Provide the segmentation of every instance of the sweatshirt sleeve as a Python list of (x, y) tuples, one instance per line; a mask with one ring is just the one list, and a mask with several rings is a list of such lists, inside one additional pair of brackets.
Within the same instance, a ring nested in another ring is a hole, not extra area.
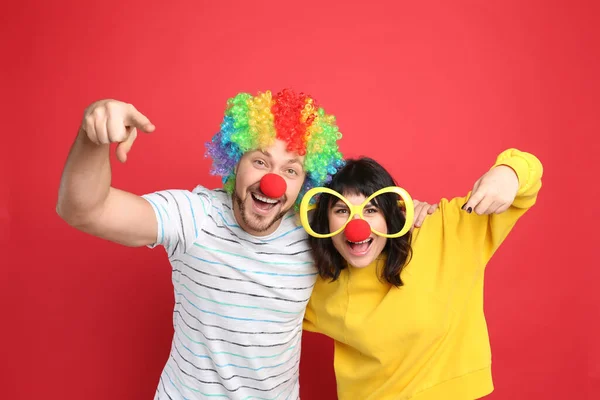
[(519, 189), (511, 207), (503, 213), (486, 215), (470, 214), (460, 208), (465, 204), (471, 193), (464, 197), (455, 198), (450, 201), (443, 199), (440, 203), (444, 221), (444, 231), (455, 236), (459, 243), (481, 257), (480, 261), (487, 263), (521, 217), (536, 203), (537, 197), (542, 185), (543, 166), (536, 156), (516, 149), (509, 149), (502, 152), (497, 158), (492, 168), (502, 165), (508, 166), (514, 170), (518, 178), (519, 184)]
[(516, 208), (527, 209), (531, 207), (535, 204), (537, 197), (542, 185), (543, 166), (537, 157), (529, 153), (523, 152), (516, 149), (509, 149), (501, 153), (498, 157), (493, 167), (504, 165), (511, 167), (517, 175), (519, 182), (519, 189), (512, 206)]
[(311, 295), (311, 298), (308, 303), (305, 313), (303, 323), (303, 330), (320, 333), (320, 332), (317, 326), (317, 318), (315, 310), (313, 308), (312, 304), (313, 300)]

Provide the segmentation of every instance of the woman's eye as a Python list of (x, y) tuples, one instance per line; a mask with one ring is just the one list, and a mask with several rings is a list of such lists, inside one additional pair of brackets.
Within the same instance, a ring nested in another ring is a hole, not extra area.
[(373, 214), (378, 212), (379, 211), (375, 208), (367, 208), (369, 209), (365, 209), (364, 212), (366, 214)]
[(333, 212), (336, 214), (345, 214), (349, 211), (346, 209), (338, 209)]

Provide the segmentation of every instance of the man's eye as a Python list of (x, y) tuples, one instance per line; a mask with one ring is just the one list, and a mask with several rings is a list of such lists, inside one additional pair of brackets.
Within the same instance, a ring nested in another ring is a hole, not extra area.
[(293, 169), (288, 169), (287, 172), (288, 174), (293, 175), (298, 175), (298, 173)]
[(255, 160), (254, 163), (260, 166), (264, 166), (266, 164), (261, 160)]

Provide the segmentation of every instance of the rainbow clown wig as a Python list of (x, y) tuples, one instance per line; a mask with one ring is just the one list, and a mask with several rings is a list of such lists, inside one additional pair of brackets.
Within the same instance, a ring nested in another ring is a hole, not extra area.
[(324, 110), (316, 104), (315, 100), (307, 95), (285, 89), (274, 96), (268, 91), (253, 96), (247, 93), (240, 93), (228, 100), (220, 131), (213, 136), (211, 142), (206, 143), (207, 153), (213, 160), (211, 174), (221, 176), (225, 191), (231, 194), (235, 187), (235, 167), (245, 152), (270, 147), (278, 138), (287, 144), (287, 150), (305, 156), (304, 163), (306, 178), (295, 205), (297, 209), (305, 192), (313, 187), (321, 186), (330, 181), (332, 176), (344, 164), (337, 142), (342, 136), (338, 129), (333, 115), (327, 115)]

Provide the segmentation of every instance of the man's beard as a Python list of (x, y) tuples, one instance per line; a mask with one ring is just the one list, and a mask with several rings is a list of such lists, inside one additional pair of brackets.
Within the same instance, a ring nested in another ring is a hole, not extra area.
[[(264, 216), (254, 214), (252, 220), (249, 218), (244, 202), (238, 195), (234, 189), (233, 198), (239, 209), (240, 214), (243, 222), (248, 227), (255, 232), (261, 233), (266, 231), (270, 228), (277, 222), (282, 219), (285, 215), (291, 208), (291, 207), (282, 211), (273, 217), (270, 221)], [(252, 196), (250, 191), (247, 191), (247, 196)], [(285, 199), (280, 202), (284, 203)], [(255, 201), (252, 198), (251, 201)]]

